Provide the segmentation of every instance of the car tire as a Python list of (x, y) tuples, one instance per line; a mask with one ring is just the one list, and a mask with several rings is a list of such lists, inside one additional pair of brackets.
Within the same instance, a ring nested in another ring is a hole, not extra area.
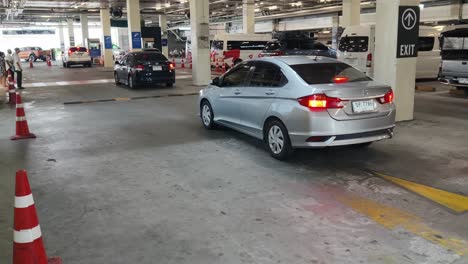
[(267, 147), (272, 157), (278, 160), (285, 160), (291, 157), (294, 151), (292, 147), (288, 132), (286, 128), (282, 122), (278, 120), (271, 120), (266, 124), (264, 133), (265, 133), (264, 139)]
[(67, 61), (66, 66), (66, 68), (70, 68), (70, 65)]
[(171, 88), (175, 85), (174, 84), (173, 82), (167, 82), (166, 85), (166, 87)]
[(130, 89), (134, 89), (136, 88), (133, 77), (131, 76), (128, 77), (128, 83), (127, 81), (128, 86)]
[(212, 130), (216, 128), (216, 125), (214, 121), (214, 115), (211, 104), (206, 100), (203, 100), (200, 107), (200, 116), (202, 123), (202, 125), (206, 128), (204, 129)]
[(119, 79), (117, 73), (114, 73), (115, 86), (116, 85), (120, 85), (121, 84)]
[(63, 67), (66, 68), (66, 65), (64, 61), (63, 63)]

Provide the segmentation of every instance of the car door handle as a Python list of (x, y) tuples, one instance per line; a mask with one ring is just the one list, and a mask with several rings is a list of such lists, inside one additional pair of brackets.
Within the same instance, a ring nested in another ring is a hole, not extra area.
[(241, 91), (237, 89), (237, 90), (234, 91), (234, 94), (237, 95), (241, 94)]
[(266, 91), (265, 94), (268, 95), (273, 95), (276, 93), (273, 91)]
[(467, 65), (467, 62), (462, 62), (463, 65)]

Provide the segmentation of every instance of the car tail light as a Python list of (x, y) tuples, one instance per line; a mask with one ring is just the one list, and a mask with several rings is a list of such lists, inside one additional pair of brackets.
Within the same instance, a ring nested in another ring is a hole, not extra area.
[(141, 71), (145, 69), (145, 66), (143, 65), (136, 65), (135, 68), (137, 71)]
[(367, 55), (366, 66), (367, 67), (372, 67), (372, 63), (373, 57), (372, 53), (370, 53)]
[(169, 63), (169, 66), (170, 70), (174, 70), (175, 68), (173, 63)]
[(258, 56), (259, 58), (264, 57), (264, 54), (262, 53), (261, 52)]
[(392, 90), (388, 92), (383, 96), (384, 97), (379, 98), (380, 103), (384, 104), (391, 103), (392, 103), (394, 98), (394, 94)]
[(338, 84), (343, 83), (347, 83), (349, 80), (349, 78), (344, 76), (337, 76), (333, 78), (333, 82)]
[(72, 50), (68, 50), (68, 53), (69, 55), (72, 54)]
[(280, 50), (279, 51), (275, 51), (274, 56), (280, 56), (284, 55), (284, 52)]
[(307, 96), (299, 98), (298, 101), (300, 105), (307, 107), (312, 110), (330, 109), (337, 108), (343, 108), (344, 106), (343, 102), (340, 98), (329, 97), (324, 94), (315, 94), (313, 95)]

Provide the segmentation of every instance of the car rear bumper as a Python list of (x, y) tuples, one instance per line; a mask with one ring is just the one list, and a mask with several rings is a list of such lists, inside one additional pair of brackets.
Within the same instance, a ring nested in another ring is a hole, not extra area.
[(149, 84), (156, 83), (175, 83), (175, 72), (171, 72), (173, 73), (155, 74), (143, 74), (145, 75), (138, 74), (135, 78), (135, 82), (139, 85)]
[[(468, 84), (460, 83), (459, 84), (458, 78), (460, 77), (450, 76), (443, 76), (443, 75), (439, 77), (439, 81), (444, 84), (452, 86), (463, 87), (468, 87)], [(459, 76), (462, 78), (468, 78), (468, 77)]]
[(92, 64), (92, 61), (90, 60), (74, 60), (70, 61), (70, 60), (66, 62), (67, 64), (72, 65), (77, 65)]
[(302, 122), (306, 124), (298, 127), (291, 124), (285, 124), (287, 125), (292, 146), (298, 148), (322, 147), (348, 145), (377, 141), (391, 138), (393, 135), (393, 129), (395, 126), (395, 117), (396, 111), (392, 110), (388, 115), (378, 117), (362, 119), (340, 121), (333, 119), (326, 113), (314, 113), (309, 117), (308, 122)]

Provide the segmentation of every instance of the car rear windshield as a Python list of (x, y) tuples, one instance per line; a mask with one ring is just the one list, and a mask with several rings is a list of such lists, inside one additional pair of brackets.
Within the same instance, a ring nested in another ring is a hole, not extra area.
[(278, 42), (270, 42), (265, 45), (265, 49), (263, 50), (277, 50), (281, 48), (281, 44)]
[(334, 83), (334, 78), (338, 76), (343, 77), (347, 77), (349, 82), (370, 81), (370, 78), (360, 71), (356, 69), (351, 66), (344, 63), (311, 63), (309, 64), (303, 64), (291, 65), (291, 67), (303, 80), (309, 84), (325, 84)]
[(155, 52), (150, 52), (152, 53), (140, 53), (135, 55), (134, 57), (136, 62), (138, 63), (157, 62), (166, 61), (167, 59), (163, 54)]
[(73, 47), (68, 50), (71, 52), (87, 52), (87, 48), (83, 47)]
[(348, 37), (350, 36), (345, 36), (341, 38), (339, 45), (339, 50), (343, 52), (367, 52), (368, 50), (368, 46), (369, 38), (365, 36), (356, 36)]

